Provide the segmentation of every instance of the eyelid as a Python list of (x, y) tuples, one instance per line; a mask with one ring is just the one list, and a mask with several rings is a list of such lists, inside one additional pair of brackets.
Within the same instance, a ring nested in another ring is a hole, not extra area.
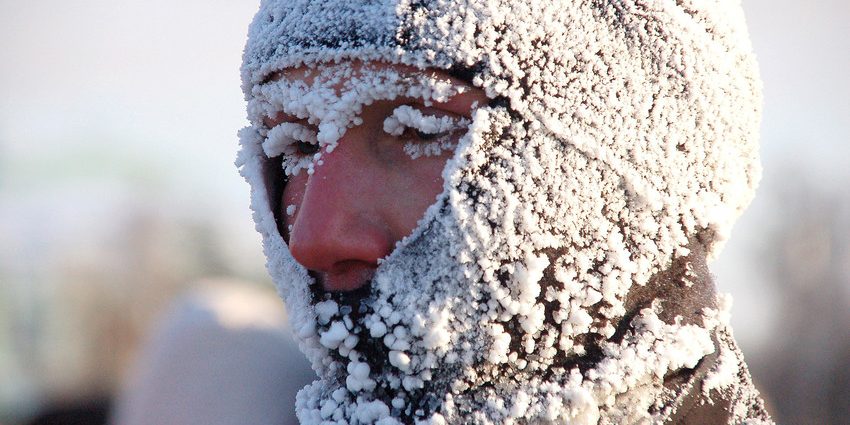
[(265, 116), (262, 120), (262, 124), (269, 130), (281, 124), (286, 123), (291, 123), (304, 125), (306, 127), (315, 127), (311, 124), (309, 124), (308, 120), (295, 117), (295, 116), (287, 114), (283, 112), (278, 112), (273, 116)]
[(413, 106), (406, 104), (396, 107), (390, 115), (383, 121), (383, 130), (388, 134), (395, 136), (401, 136), (408, 129), (414, 129), (429, 134), (438, 134), (455, 131), (468, 124), (469, 118), (454, 113), (437, 108)]
[(408, 106), (419, 111), (426, 116), (444, 116), (463, 117), (467, 115), (460, 114), (450, 109), (443, 107), (443, 105), (438, 103), (433, 103), (430, 105), (425, 105), (421, 103), (411, 102), (412, 103), (407, 103), (403, 106)]
[(270, 158), (293, 152), (293, 146), (297, 146), (300, 142), (318, 145), (317, 134), (315, 130), (300, 123), (295, 122), (282, 122), (269, 130), (266, 139), (262, 142), (262, 147), (266, 155)]

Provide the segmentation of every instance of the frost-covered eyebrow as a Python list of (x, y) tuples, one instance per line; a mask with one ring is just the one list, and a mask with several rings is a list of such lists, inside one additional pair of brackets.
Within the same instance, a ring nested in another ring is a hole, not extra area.
[(267, 128), (270, 129), (284, 122), (301, 123), (307, 124), (307, 119), (302, 119), (292, 115), (281, 112), (277, 112), (274, 117), (264, 116), (262, 120), (263, 125)]
[(473, 105), (480, 106), (485, 106), (489, 100), (482, 90), (476, 88), (464, 83), (460, 83), (470, 89), (462, 93), (458, 93), (453, 96), (446, 102), (440, 102), (434, 101), (432, 106), (458, 115), (469, 116), (472, 114)]
[[(446, 102), (441, 102), (433, 101), (431, 107), (439, 109), (461, 116), (470, 116), (474, 105), (482, 106), (486, 104), (487, 98), (483, 92), (475, 89), (466, 91), (454, 95)], [(264, 116), (262, 122), (266, 128), (270, 129), (282, 123), (287, 122), (300, 123), (307, 124), (308, 119), (299, 118), (293, 115), (282, 112), (277, 113), (274, 117)], [(409, 104), (414, 103), (423, 106), (425, 106), (421, 98), (399, 98), (404, 102)]]

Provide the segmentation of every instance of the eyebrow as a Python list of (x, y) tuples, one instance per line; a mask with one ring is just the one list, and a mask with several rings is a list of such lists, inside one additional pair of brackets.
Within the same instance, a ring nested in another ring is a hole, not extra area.
[(293, 115), (280, 111), (275, 114), (275, 117), (265, 116), (262, 118), (262, 122), (266, 127), (270, 129), (275, 126), (279, 124), (287, 122), (292, 123), (301, 123), (308, 124), (308, 120), (305, 118), (299, 118)]
[(481, 107), (486, 105), (489, 99), (485, 96), (479, 98), (476, 93), (476, 90), (480, 90), (473, 86), (466, 85), (468, 89), (463, 92), (455, 94), (446, 102), (431, 101), (432, 105), (439, 108), (461, 116), (470, 116), (473, 111), (471, 107), (477, 100), (478, 103), (477, 107)]

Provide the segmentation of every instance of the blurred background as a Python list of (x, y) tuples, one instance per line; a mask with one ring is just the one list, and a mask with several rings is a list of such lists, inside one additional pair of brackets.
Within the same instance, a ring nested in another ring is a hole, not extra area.
[[(257, 2), (135, 0), (20, 1), (0, 0), (0, 303), (0, 425), (25, 424), (50, 410), (108, 411), (114, 396), (131, 382), (138, 383), (140, 350), (161, 329), (175, 329), (174, 311), (239, 310), (226, 300), (244, 300), (233, 293), (276, 302), (248, 311), (238, 311), (217, 322), (231, 327), (233, 317), (273, 317), (276, 323), (263, 322), (260, 327), (285, 329), (283, 314), (267, 312), (281, 308), (263, 267), (264, 261), (248, 208), (248, 188), (235, 171), (236, 130), (246, 124), (238, 72), (245, 35)], [(844, 424), (850, 415), (850, 159), (850, 24), (850, 3), (843, 1), (743, 0), (754, 45), (761, 65), (765, 88), (762, 153), (765, 172), (756, 200), (738, 223), (721, 257), (712, 266), (719, 288), (734, 295), (733, 326), (758, 384), (779, 423)], [(207, 290), (218, 296), (197, 296)]]

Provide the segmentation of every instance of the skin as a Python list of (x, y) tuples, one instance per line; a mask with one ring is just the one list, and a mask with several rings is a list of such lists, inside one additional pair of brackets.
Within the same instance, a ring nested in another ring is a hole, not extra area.
[[(383, 130), (383, 122), (398, 106), (407, 105), (417, 108), (429, 115), (461, 117), (471, 117), (474, 105), (486, 105), (487, 98), (484, 92), (436, 70), (421, 71), (411, 67), (370, 62), (368, 66), (378, 69), (393, 68), (400, 73), (412, 75), (438, 75), (468, 88), (447, 101), (426, 107), (420, 99), (400, 98), (390, 101), (377, 101), (362, 108), (362, 124), (348, 129), (332, 152), (323, 151), (322, 164), (316, 164), (313, 175), (303, 172), (289, 178), (283, 191), (279, 217), (284, 217), (288, 230), (288, 245), (295, 260), (306, 267), (326, 291), (352, 291), (368, 285), (380, 260), (390, 254), (398, 241), (410, 234), (425, 211), (443, 190), (442, 170), (454, 151), (450, 149), (437, 156), (411, 158), (403, 149), (406, 142), (429, 143), (410, 129), (400, 136), (390, 135)], [(309, 84), (317, 73), (316, 69), (292, 68), (277, 73), (274, 79), (302, 80)], [(264, 119), (264, 124), (269, 128), (284, 122), (307, 123), (283, 113)], [(296, 205), (295, 214), (287, 215), (285, 211), (289, 205)], [(458, 139), (464, 134), (463, 130), (450, 133), (450, 137)], [(357, 69), (364, 65), (355, 64)]]

